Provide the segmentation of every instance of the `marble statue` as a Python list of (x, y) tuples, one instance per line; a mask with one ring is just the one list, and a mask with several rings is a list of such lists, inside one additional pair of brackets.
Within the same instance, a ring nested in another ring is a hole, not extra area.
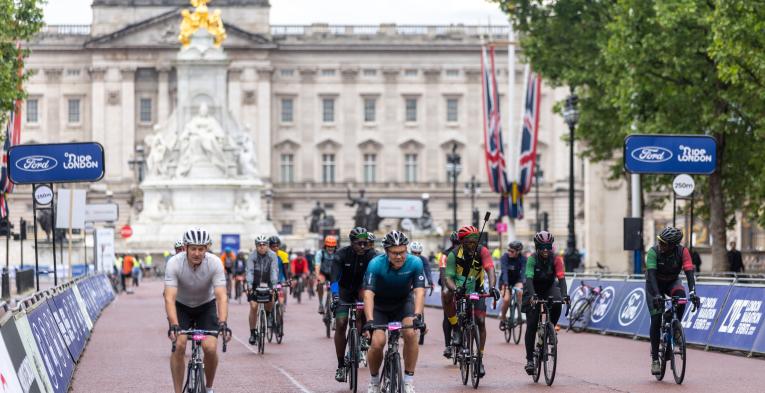
[(218, 168), (225, 175), (227, 171), (227, 162), (223, 147), (226, 140), (226, 136), (221, 126), (217, 120), (209, 115), (207, 103), (200, 104), (199, 112), (184, 128), (179, 139), (179, 143), (181, 148), (178, 165), (176, 171), (176, 176), (185, 176), (195, 164), (201, 161), (208, 161)]

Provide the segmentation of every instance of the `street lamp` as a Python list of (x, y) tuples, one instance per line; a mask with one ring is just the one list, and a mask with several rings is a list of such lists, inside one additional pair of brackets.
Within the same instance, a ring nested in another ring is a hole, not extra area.
[(472, 175), (470, 181), (465, 183), (464, 193), (470, 196), (471, 203), (472, 225), (474, 226), (478, 226), (479, 216), (478, 210), (475, 207), (475, 199), (477, 195), (480, 195), (480, 182), (477, 182), (475, 177), (476, 176)]
[(271, 222), (271, 204), (273, 196), (273, 192), (271, 189), (267, 189), (264, 191), (264, 195), (266, 199), (267, 205), (267, 215), (266, 219)]
[(574, 88), (570, 87), (570, 96), (567, 97), (563, 113), (564, 119), (569, 128), (570, 133), (569, 142), (569, 194), (568, 235), (567, 248), (565, 258), (566, 271), (570, 271), (579, 266), (580, 260), (580, 255), (576, 247), (576, 238), (574, 224), (574, 134), (577, 123), (579, 119), (579, 114), (577, 107), (578, 97), (574, 92)]
[(135, 150), (134, 159), (127, 161), (133, 170), (137, 172), (138, 181), (139, 185), (143, 180), (144, 175), (145, 155), (145, 150), (143, 145), (136, 145)]
[(452, 183), (453, 190), (452, 191), (452, 202), (453, 217), (452, 227), (455, 232), (457, 229), (457, 203), (456, 190), (457, 178), (461, 171), (461, 158), (457, 151), (457, 144), (455, 143), (452, 148), (451, 152), (447, 156), (447, 163), (446, 167), (448, 176)]

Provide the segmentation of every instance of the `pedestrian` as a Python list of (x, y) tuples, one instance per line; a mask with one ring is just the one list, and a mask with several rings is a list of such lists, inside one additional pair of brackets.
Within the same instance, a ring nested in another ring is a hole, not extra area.
[(691, 253), (692, 262), (695, 267), (695, 271), (697, 274), (701, 271), (701, 267), (702, 261), (700, 256), (698, 252), (694, 249)]
[(727, 256), (729, 267), (729, 271), (736, 273), (741, 273), (745, 272), (745, 268), (743, 263), (742, 256), (740, 251), (736, 249), (736, 242), (731, 240), (730, 245), (730, 250), (728, 251)]
[[(125, 254), (122, 259), (121, 278), (122, 291), (125, 292), (127, 291), (127, 279), (131, 277), (134, 260), (133, 255)], [(128, 292), (132, 294), (132, 291)]]
[(141, 277), (141, 262), (139, 258), (135, 257), (134, 259), (133, 257), (133, 262), (131, 274), (132, 278), (132, 285), (134, 288), (139, 286), (139, 282)]
[(144, 261), (144, 272), (146, 277), (153, 277), (153, 258), (151, 254), (147, 253), (145, 256)]

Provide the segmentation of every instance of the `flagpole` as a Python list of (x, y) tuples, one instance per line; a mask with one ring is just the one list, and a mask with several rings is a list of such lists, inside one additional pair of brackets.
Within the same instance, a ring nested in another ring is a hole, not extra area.
[[(507, 145), (505, 151), (509, 153), (509, 165), (508, 179), (511, 183), (511, 190), (507, 190), (512, 192), (512, 183), (517, 182), (517, 170), (516, 172), (517, 159), (514, 151), (518, 150), (518, 145), (514, 145), (515, 139), (513, 138), (516, 128), (513, 124), (516, 115), (515, 106), (515, 65), (516, 61), (515, 50), (515, 38), (512, 23), (510, 23), (508, 34), (508, 90), (507, 94), (508, 108), (507, 114), (508, 118), (508, 128), (506, 142)], [(508, 241), (516, 239), (515, 230), (515, 220), (509, 217), (507, 228)], [(500, 245), (501, 249), (504, 246)]]

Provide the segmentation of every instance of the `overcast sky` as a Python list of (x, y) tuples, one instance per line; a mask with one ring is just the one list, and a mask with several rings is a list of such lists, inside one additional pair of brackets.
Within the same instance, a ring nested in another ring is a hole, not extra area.
[[(271, 24), (309, 24), (313, 22), (324, 22), (334, 24), (373, 24), (386, 23), (409, 24), (449, 24), (453, 23), (493, 25), (507, 24), (507, 17), (500, 12), (497, 5), (484, 0), (271, 0)], [(90, 7), (92, 0), (49, 0), (45, 8), (45, 21), (49, 24), (90, 24), (92, 15)], [(216, 1), (212, 0), (210, 4), (213, 9)]]

